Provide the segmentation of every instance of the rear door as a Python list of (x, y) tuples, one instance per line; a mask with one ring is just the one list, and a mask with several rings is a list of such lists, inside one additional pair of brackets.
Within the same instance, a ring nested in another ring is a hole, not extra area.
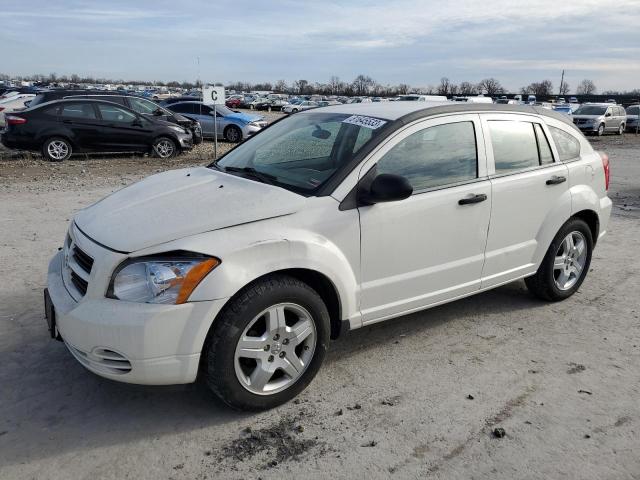
[(139, 117), (131, 111), (120, 107), (114, 104), (100, 103), (95, 103), (100, 116), (102, 127), (102, 134), (100, 137), (100, 145), (101, 149), (109, 151), (140, 151), (144, 150), (150, 146), (152, 141), (151, 134), (154, 127), (149, 120)]
[(513, 114), (482, 114), (482, 124), (487, 142), (488, 169), (491, 182), (492, 200), (491, 220), (487, 242), (486, 257), (482, 275), (482, 288), (498, 285), (533, 273), (555, 234), (571, 213), (571, 199), (568, 189), (568, 168), (554, 158), (549, 143), (550, 134), (544, 122), (538, 117)]
[(97, 115), (94, 105), (90, 102), (67, 102), (63, 103), (59, 111), (59, 120), (65, 129), (68, 129), (71, 133), (71, 139), (76, 149), (87, 150), (91, 150), (97, 147), (99, 143), (101, 134), (101, 123)]

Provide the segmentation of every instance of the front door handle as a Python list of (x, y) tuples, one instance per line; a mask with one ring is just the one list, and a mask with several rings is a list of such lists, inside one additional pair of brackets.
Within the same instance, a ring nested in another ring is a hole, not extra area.
[(486, 194), (476, 194), (471, 196), (458, 200), (458, 205), (463, 205), (479, 203), (484, 201), (488, 198)]
[(550, 179), (546, 180), (546, 185), (554, 185), (562, 183), (566, 181), (567, 180), (565, 176), (555, 176)]

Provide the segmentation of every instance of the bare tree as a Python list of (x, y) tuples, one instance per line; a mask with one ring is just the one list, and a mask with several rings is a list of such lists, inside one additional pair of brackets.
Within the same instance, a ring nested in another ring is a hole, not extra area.
[(462, 95), (475, 95), (478, 93), (478, 89), (476, 85), (470, 82), (466, 81), (460, 83), (459, 88), (459, 93)]
[(309, 89), (309, 83), (307, 80), (301, 79), (294, 82), (294, 88), (298, 94), (306, 94)]
[(523, 94), (533, 94), (537, 96), (543, 97), (552, 95), (553, 87), (553, 83), (549, 80), (544, 80), (540, 82), (535, 82), (525, 87), (522, 87), (521, 92)]
[(370, 77), (360, 74), (356, 78), (353, 82), (353, 88), (356, 94), (361, 96), (368, 94), (370, 88), (375, 84), (374, 80)]
[(588, 79), (582, 80), (577, 88), (576, 93), (582, 95), (591, 95), (596, 93), (597, 89), (595, 84), (592, 80)]
[(338, 76), (332, 76), (329, 81), (329, 89), (330, 87), (331, 94), (336, 95), (340, 92), (342, 82), (340, 80)]
[(274, 89), (275, 91), (280, 93), (284, 93), (288, 91), (288, 87), (285, 81), (286, 80), (278, 80), (275, 85)]
[(403, 95), (407, 94), (410, 91), (411, 87), (407, 84), (399, 84), (396, 89), (398, 94)]
[(439, 85), (437, 88), (437, 93), (440, 95), (447, 95), (451, 93), (450, 88), (451, 90), (451, 84), (450, 80), (446, 77), (442, 77)]
[(569, 85), (566, 81), (562, 81), (562, 82), (559, 89), (559, 94), (561, 95), (565, 95), (569, 94), (570, 90), (570, 86)]
[(483, 93), (489, 96), (491, 96), (504, 93), (504, 89), (499, 81), (492, 77), (481, 80), (478, 84), (478, 93)]

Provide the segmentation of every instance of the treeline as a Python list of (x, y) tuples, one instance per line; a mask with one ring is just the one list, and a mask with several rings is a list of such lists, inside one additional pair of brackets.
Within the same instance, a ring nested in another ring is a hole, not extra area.
[[(506, 90), (498, 79), (492, 77), (483, 79), (478, 82), (463, 81), (459, 83), (452, 82), (449, 78), (443, 76), (438, 84), (424, 87), (413, 86), (403, 83), (397, 85), (381, 84), (369, 76), (361, 74), (351, 81), (344, 81), (337, 76), (332, 76), (327, 83), (309, 81), (304, 79), (297, 80), (289, 84), (285, 81), (254, 83), (240, 81), (227, 84), (226, 89), (238, 91), (271, 91), (281, 93), (310, 95), (315, 94), (324, 95), (365, 96), (396, 96), (410, 93), (444, 95), (477, 95), (481, 94), (491, 96), (506, 94)], [(36, 82), (40, 84), (100, 84), (162, 86), (187, 89), (200, 87), (203, 83), (199, 81), (194, 82), (131, 80), (85, 77), (76, 74), (58, 76), (55, 72), (48, 75), (38, 74), (24, 77), (18, 76), (13, 77), (0, 73), (0, 80), (11, 80)], [(593, 95), (598, 93), (595, 83), (589, 79), (582, 80), (572, 92), (570, 85), (564, 80), (557, 91), (550, 80), (547, 79), (521, 87), (518, 93), (526, 95), (533, 94), (539, 97), (548, 97), (556, 95), (568, 95), (573, 92), (578, 95)], [(607, 90), (600, 93), (604, 95), (640, 95), (640, 88), (629, 91), (619, 91)], [(218, 82), (207, 82), (217, 85), (222, 85)]]

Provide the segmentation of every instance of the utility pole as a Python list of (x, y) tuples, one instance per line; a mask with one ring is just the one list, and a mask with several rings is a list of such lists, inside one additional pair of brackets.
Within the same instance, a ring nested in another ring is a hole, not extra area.
[(562, 92), (564, 81), (564, 76), (565, 72), (563, 68), (562, 73), (561, 80), (559, 90), (559, 97), (563, 95)]

